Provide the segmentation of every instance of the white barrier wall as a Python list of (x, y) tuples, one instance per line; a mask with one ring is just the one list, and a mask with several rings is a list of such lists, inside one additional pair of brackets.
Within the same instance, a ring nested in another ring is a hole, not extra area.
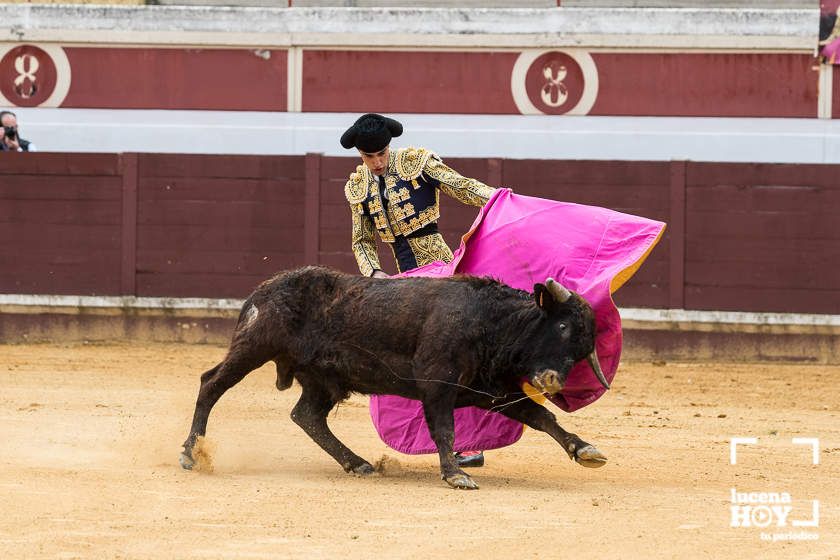
[[(685, 159), (699, 161), (803, 163), (840, 163), (840, 121), (812, 119), (630, 117), (394, 114), (405, 126), (405, 135), (393, 141), (395, 146), (430, 146), (446, 157), (493, 157), (555, 159), (659, 160)], [(354, 113), (267, 113), (216, 111), (153, 111), (148, 110), (37, 109), (17, 109), (23, 136), (34, 140), (41, 151), (74, 152), (144, 152), (244, 154), (298, 154), (314, 152), (337, 156), (349, 154), (337, 142), (341, 133), (358, 115)]]

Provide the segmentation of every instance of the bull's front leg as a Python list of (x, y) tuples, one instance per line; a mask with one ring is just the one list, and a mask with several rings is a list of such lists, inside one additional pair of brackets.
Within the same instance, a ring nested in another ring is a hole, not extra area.
[(422, 400), (425, 418), (432, 438), (438, 448), (441, 472), (441, 478), (454, 488), (459, 489), (478, 489), (478, 486), (469, 475), (459, 468), (453, 453), (454, 435), (454, 414), (455, 392), (438, 391)]
[(607, 463), (607, 457), (593, 446), (579, 438), (576, 434), (565, 431), (557, 422), (555, 415), (542, 406), (528, 398), (508, 403), (495, 403), (493, 410), (499, 412), (532, 428), (547, 433), (561, 445), (571, 459), (583, 466), (593, 468), (600, 467)]

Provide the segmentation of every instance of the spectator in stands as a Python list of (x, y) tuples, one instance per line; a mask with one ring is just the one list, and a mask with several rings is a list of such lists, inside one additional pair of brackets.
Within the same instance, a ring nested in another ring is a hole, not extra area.
[[(388, 277), (380, 266), (374, 234), (378, 232), (380, 239), (391, 247), (398, 271), (403, 272), (437, 261), (451, 262), (453, 254), (438, 230), (439, 206), (439, 191), (465, 204), (482, 207), (493, 194), (496, 189), (473, 179), (464, 177), (449, 167), (434, 153), (423, 148), (404, 148), (390, 151), (391, 138), (402, 135), (403, 127), (398, 121), (378, 114), (367, 114), (360, 117), (341, 137), (341, 144), (346, 149), (356, 148), (363, 162), (350, 177), (345, 187), (345, 195), (349, 203), (352, 216), (352, 249), (362, 275), (374, 277)], [(456, 454), (458, 465), (466, 467), (478, 467), (484, 464), (483, 451), (466, 451)]]
[(29, 141), (24, 139), (19, 136), (17, 119), (15, 113), (8, 111), (0, 111), (0, 124), (2, 124), (3, 130), (2, 142), (0, 142), (0, 151), (27, 152), (32, 152), (36, 151), (35, 145)]

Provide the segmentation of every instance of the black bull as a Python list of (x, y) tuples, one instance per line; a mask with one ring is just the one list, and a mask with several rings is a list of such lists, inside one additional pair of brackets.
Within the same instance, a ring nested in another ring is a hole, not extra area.
[(181, 456), (181, 465), (189, 470), (194, 464), (192, 452), (197, 437), (205, 435), (209, 412), (221, 396), (253, 370), (272, 360), (276, 363), (278, 390), (288, 389), (296, 378), (303, 391), (291, 414), (292, 419), (348, 472), (370, 475), (374, 468), (337, 439), (326, 424), (329, 411), (352, 393), (397, 395), (421, 401), (431, 436), (439, 451), (442, 479), (455, 488), (478, 488), (471, 478), (457, 466), (453, 453), (454, 427), (453, 412), (456, 407), (471, 406), (494, 410), (553, 437), (573, 460), (586, 467), (601, 467), (607, 460), (596, 448), (560, 427), (552, 413), (524, 395), (519, 381), (525, 376), (539, 390), (549, 394), (561, 390), (571, 366), (588, 357), (599, 380), (607, 387), (594, 352), (595, 321), (592, 309), (582, 298), (550, 279), (535, 286), (533, 295), (489, 279), (475, 277), (378, 279), (351, 276), (321, 267), (308, 267), (279, 274), (259, 286), (243, 304), (227, 356), (221, 363), (203, 374), (192, 425)]

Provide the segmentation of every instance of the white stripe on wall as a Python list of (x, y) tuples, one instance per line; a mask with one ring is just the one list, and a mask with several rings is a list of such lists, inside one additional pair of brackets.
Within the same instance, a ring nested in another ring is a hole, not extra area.
[[(520, 159), (577, 159), (666, 161), (676, 159), (700, 161), (790, 163), (840, 163), (840, 120), (777, 118), (615, 117), (575, 116), (394, 114), (405, 126), (405, 134), (393, 142), (392, 146), (424, 146), (446, 157), (496, 157)], [(139, 152), (272, 155), (318, 152), (331, 156), (355, 155), (338, 144), (341, 133), (359, 116), (355, 113), (282, 113), (233, 111), (129, 110), (17, 108), (22, 136), (36, 143), (41, 151), (68, 152)]]
[(831, 119), (833, 111), (833, 65), (825, 64), (819, 64), (819, 78), (818, 117), (822, 119)]
[[(49, 295), (0, 294), (0, 306), (18, 306), (23, 313), (27, 307), (83, 308), (95, 308), (167, 310), (194, 310), (199, 313), (220, 310), (239, 310), (245, 300), (233, 299), (137, 297), (129, 296), (83, 296)], [(668, 322), (677, 323), (699, 323), (757, 325), (775, 325), (829, 327), (840, 327), (840, 315), (803, 314), (793, 313), (772, 313), (717, 311), (703, 311), (675, 309), (620, 308), (622, 320), (629, 321), (656, 323)]]

